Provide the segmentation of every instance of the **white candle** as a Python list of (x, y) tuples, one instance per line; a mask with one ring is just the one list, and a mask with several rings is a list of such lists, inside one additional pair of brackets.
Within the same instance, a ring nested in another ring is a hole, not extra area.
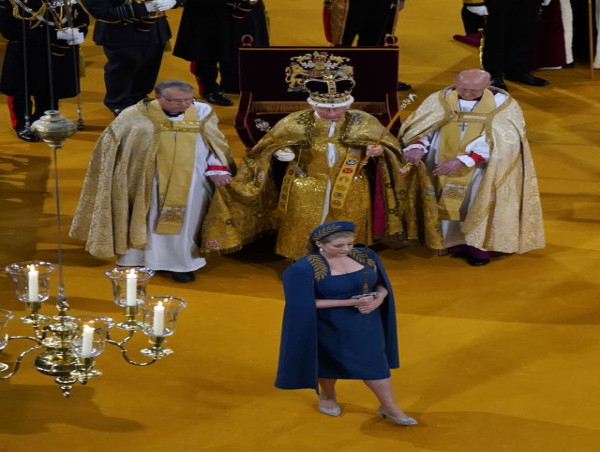
[(88, 358), (92, 357), (93, 342), (94, 334), (94, 328), (88, 325), (84, 325), (82, 335), (81, 351), (80, 353), (82, 358)]
[(164, 333), (164, 313), (165, 309), (162, 303), (160, 301), (154, 308), (153, 328), (153, 332), (154, 336), (162, 336)]
[(29, 265), (28, 280), (28, 302), (39, 302), (38, 296), (39, 292), (39, 278), (38, 280), (39, 273), (36, 269), (35, 265)]
[(126, 276), (126, 306), (137, 306), (137, 274), (134, 269), (130, 269)]

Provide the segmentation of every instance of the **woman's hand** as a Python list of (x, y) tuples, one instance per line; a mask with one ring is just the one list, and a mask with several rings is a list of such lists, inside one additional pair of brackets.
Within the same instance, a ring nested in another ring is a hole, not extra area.
[(372, 312), (380, 306), (383, 302), (387, 293), (387, 290), (385, 295), (381, 292), (378, 292), (374, 295), (366, 295), (363, 297), (356, 299), (357, 303), (355, 306), (361, 314), (368, 314)]

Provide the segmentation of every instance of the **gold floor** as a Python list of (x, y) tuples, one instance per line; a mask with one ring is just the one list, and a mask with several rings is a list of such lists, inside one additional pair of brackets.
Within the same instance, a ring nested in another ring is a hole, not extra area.
[[(98, 360), (97, 367), (105, 373), (85, 386), (76, 385), (70, 400), (62, 397), (52, 378), (36, 373), (29, 357), (12, 381), (0, 380), (0, 451), (21, 451), (346, 451), (595, 452), (600, 450), (600, 316), (598, 306), (600, 183), (599, 84), (591, 80), (589, 69), (580, 65), (573, 69), (543, 72), (552, 84), (542, 89), (508, 84), (524, 110), (541, 188), (548, 247), (525, 255), (504, 258), (482, 268), (472, 268), (457, 259), (432, 257), (423, 249), (386, 250), (381, 253), (393, 281), (397, 299), (402, 368), (392, 373), (398, 398), (406, 411), (422, 422), (417, 428), (399, 428), (376, 417), (377, 402), (361, 382), (340, 382), (339, 397), (344, 413), (335, 419), (317, 413), (315, 396), (311, 391), (280, 391), (273, 387), (283, 302), (279, 276), (288, 263), (270, 253), (268, 241), (255, 244), (235, 255), (211, 259), (194, 284), (181, 285), (160, 274), (151, 280), (149, 293), (181, 296), (190, 303), (181, 315), (178, 332), (167, 340), (176, 354), (144, 369), (126, 364), (112, 346)], [(57, 238), (51, 150), (43, 144), (18, 141), (10, 128), (5, 105), (0, 105), (0, 159), (1, 265), (31, 259), (56, 261)], [(113, 260), (90, 258), (79, 243), (66, 237), (91, 148), (112, 117), (102, 103), (104, 54), (89, 38), (84, 45), (87, 75), (82, 82), (82, 102), (86, 129), (71, 137), (59, 152), (66, 293), (75, 315), (88, 311), (120, 319), (121, 313), (112, 303), (109, 282), (102, 273), (113, 266)], [(398, 34), (402, 52), (400, 80), (413, 84), (420, 98), (449, 84), (455, 71), (478, 66), (477, 50), (452, 41), (452, 35), (462, 31), (458, 3), (445, 0), (409, 1), (399, 20)], [(273, 45), (324, 45), (320, 14), (321, 3), (308, 0), (268, 0)], [(237, 158), (245, 152), (231, 126), (236, 107), (216, 108)], [(160, 77), (192, 80), (184, 61), (166, 55)], [(15, 300), (7, 275), (0, 277), (1, 306), (23, 316), (25, 308)], [(12, 340), (0, 360), (12, 361), (31, 343)], [(62, 102), (60, 112), (76, 120), (74, 98)], [(25, 334), (29, 330), (16, 319), (10, 325), (12, 334)], [(175, 29), (179, 11), (168, 14)], [(146, 344), (137, 339), (134, 351)], [(54, 312), (49, 304), (43, 312)]]

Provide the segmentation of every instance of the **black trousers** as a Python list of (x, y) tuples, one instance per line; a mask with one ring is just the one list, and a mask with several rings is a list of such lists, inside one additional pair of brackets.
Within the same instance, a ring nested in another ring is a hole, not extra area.
[(120, 110), (135, 104), (146, 97), (154, 88), (160, 68), (165, 43), (157, 43), (152, 45), (113, 47), (103, 46), (107, 61), (104, 68), (104, 76), (106, 91), (104, 104), (112, 110), (118, 109)]
[(484, 29), (484, 43), (482, 53), (482, 60), (483, 68), (491, 74), (493, 78), (499, 78), (506, 74), (519, 74), (528, 72), (528, 63), (534, 27), (541, 5), (542, 0), (486, 0), (488, 14)]
[(396, 11), (392, 6), (395, 5), (395, 1), (385, 0), (351, 0), (349, 4), (349, 8), (341, 46), (351, 46), (358, 35), (357, 46), (384, 46), (385, 34), (390, 34), (393, 29)]
[[(194, 74), (197, 78), (200, 94), (207, 94), (222, 91), (229, 93), (239, 93), (239, 49), (243, 35), (248, 35), (252, 37), (254, 46), (259, 47), (269, 46), (269, 39), (264, 4), (261, 2), (240, 19), (233, 18), (230, 9), (216, 8), (211, 11), (214, 17), (213, 28), (205, 30), (212, 38), (209, 45), (205, 45), (201, 52), (202, 58), (194, 59)], [(220, 83), (216, 80), (220, 77)]]
[(464, 29), (466, 34), (473, 34), (477, 33), (480, 29), (484, 27), (485, 22), (485, 18), (469, 11), (466, 6), (463, 6), (461, 10), (461, 16), (463, 24)]
[(58, 110), (58, 99), (54, 99), (54, 106), (52, 103), (48, 93), (39, 95), (26, 96), (22, 93), (8, 97), (7, 102), (11, 119), (11, 125), (16, 130), (20, 130), (24, 128), (26, 124), (26, 114), (29, 114), (29, 125), (44, 115), (46, 110)]

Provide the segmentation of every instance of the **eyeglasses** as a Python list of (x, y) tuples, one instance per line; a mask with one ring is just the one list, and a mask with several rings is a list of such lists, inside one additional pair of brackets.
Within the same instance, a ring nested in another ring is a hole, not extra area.
[(162, 98), (171, 103), (173, 103), (179, 105), (191, 104), (195, 102), (195, 98), (179, 99), (170, 99), (166, 97), (162, 96)]

